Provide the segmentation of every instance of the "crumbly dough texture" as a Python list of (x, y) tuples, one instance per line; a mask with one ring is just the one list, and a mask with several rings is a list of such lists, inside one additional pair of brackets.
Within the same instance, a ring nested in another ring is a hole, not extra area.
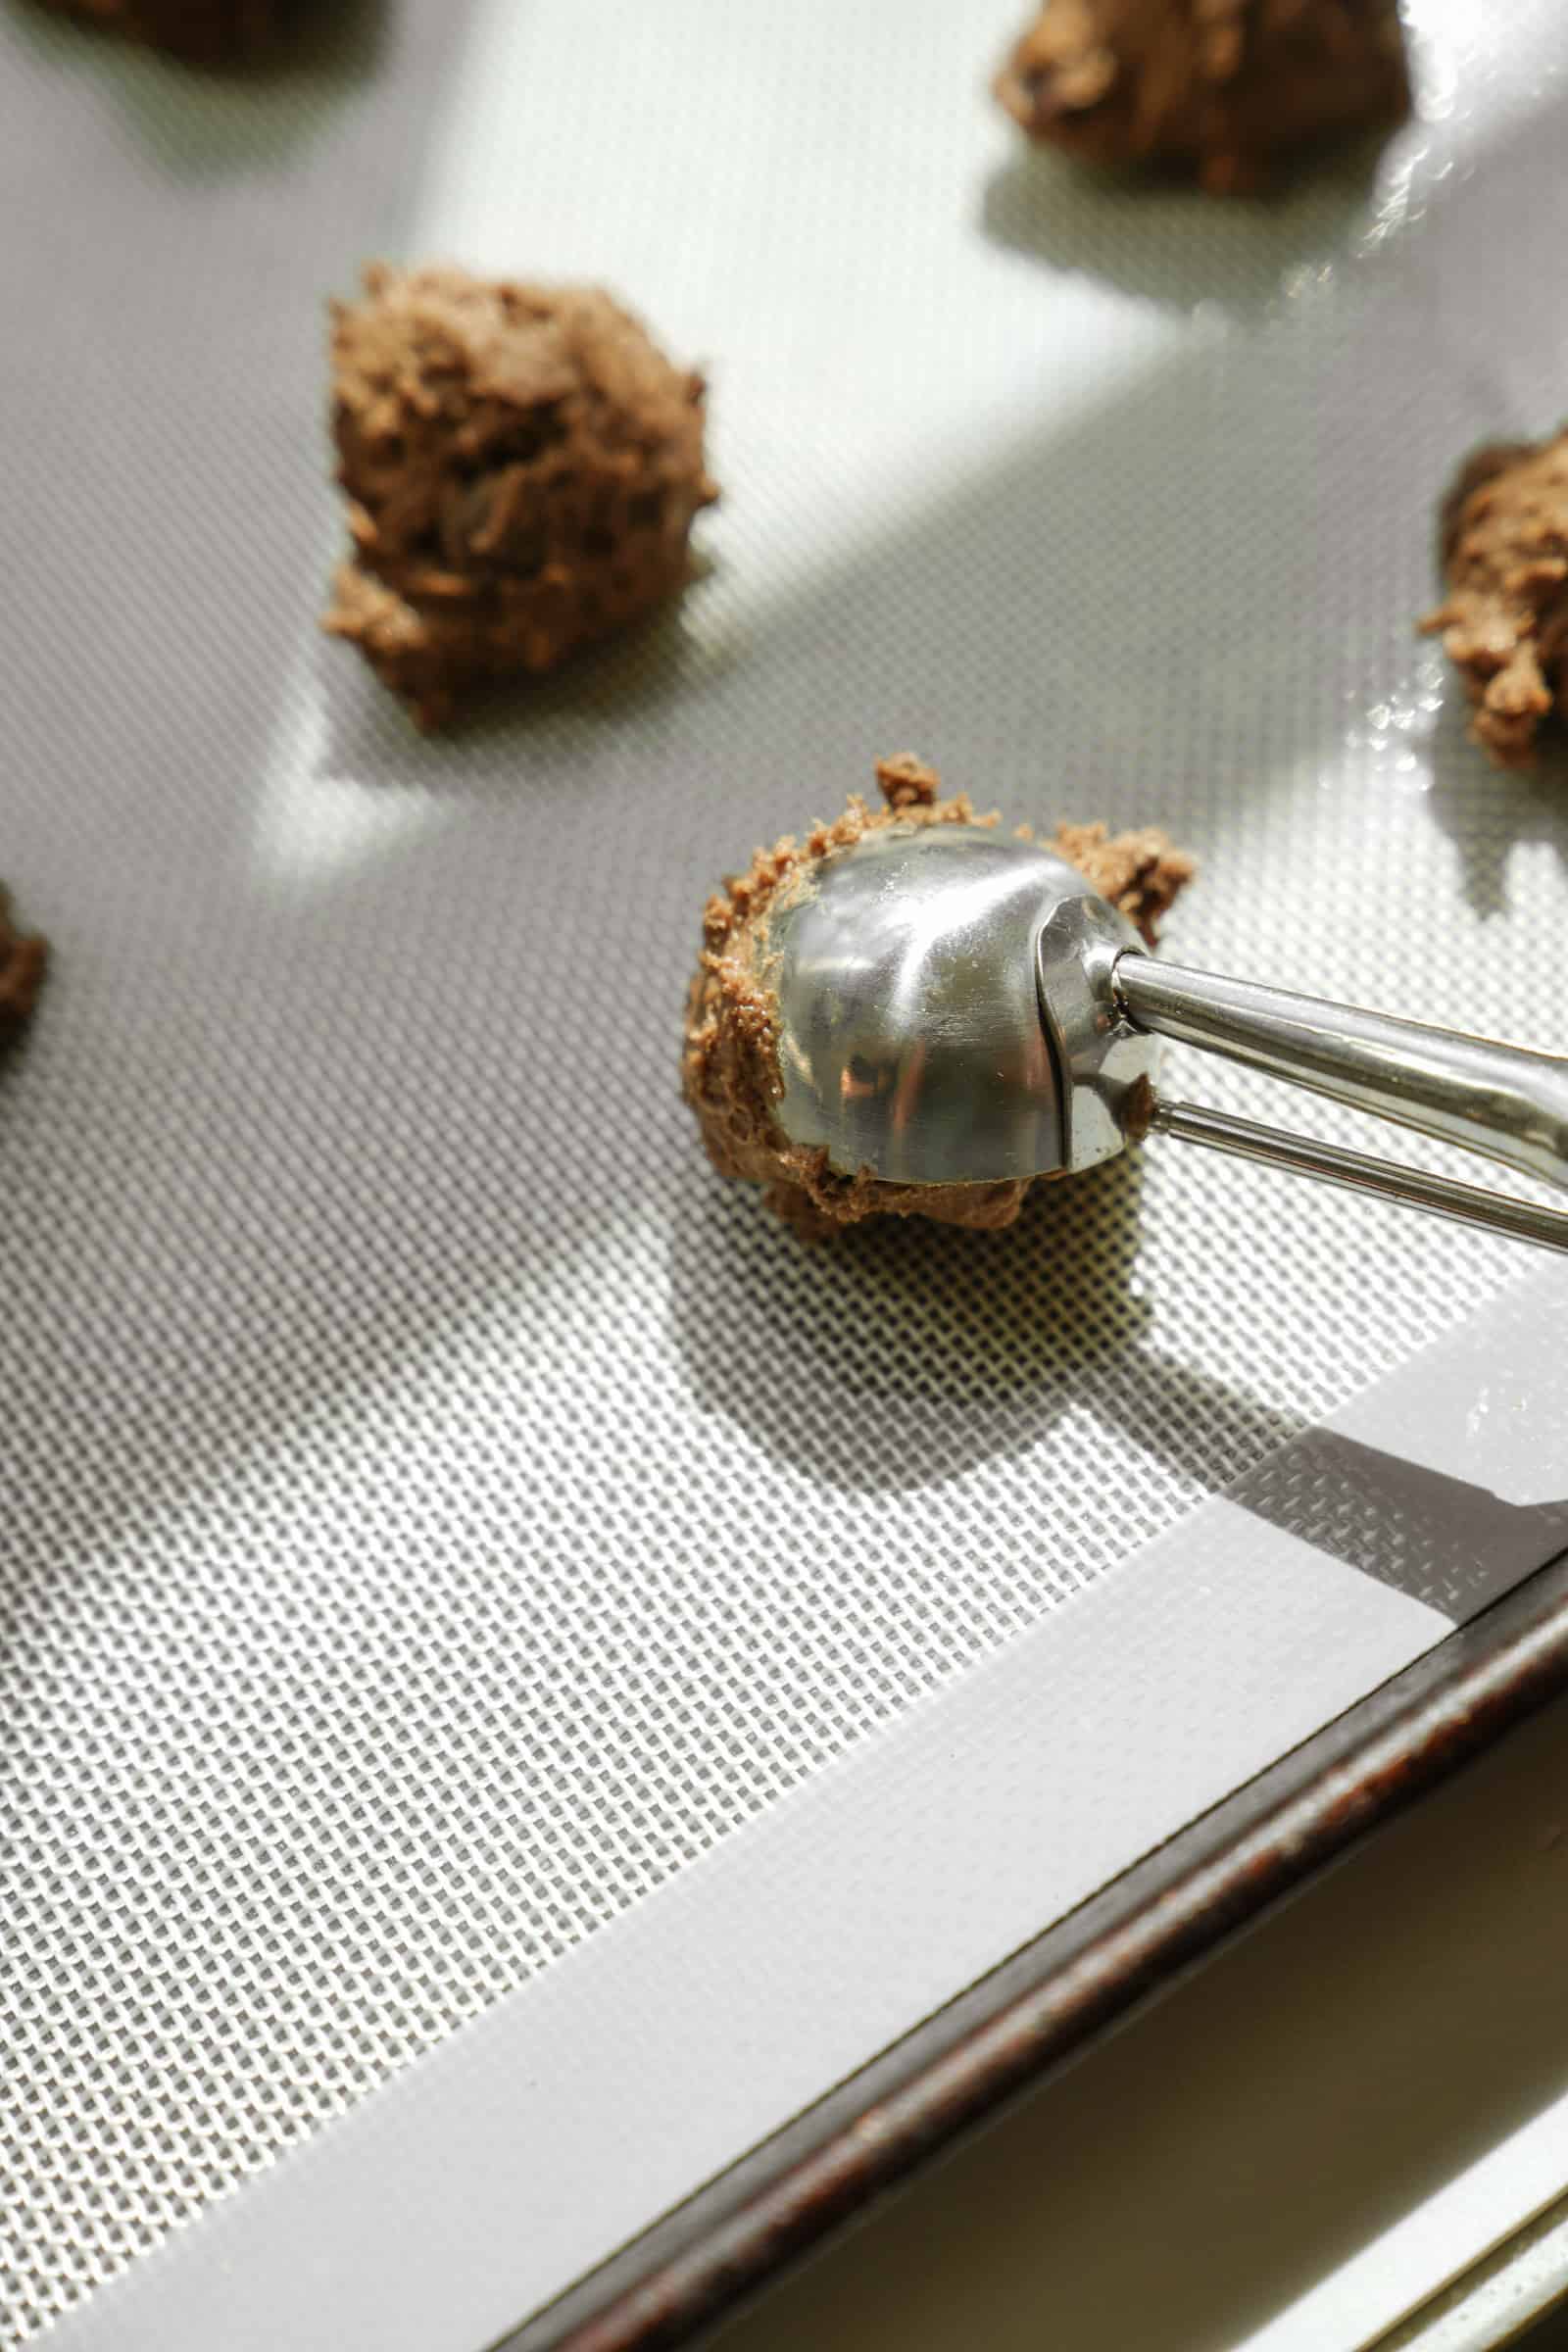
[(10, 893), (0, 884), (0, 1049), (14, 1041), (29, 1022), (47, 967), (49, 952), (47, 942), (40, 936), (20, 931), (13, 923)]
[(1500, 767), (1528, 767), (1536, 762), (1538, 730), (1552, 713), (1568, 710), (1568, 430), (1567, 426), (1546, 442), (1500, 444), (1482, 449), (1467, 462), (1444, 506), (1442, 540), (1447, 598), (1419, 624), (1427, 633), (1439, 633), (1475, 708), (1471, 734)]
[(244, 58), (265, 47), (274, 32), (277, 13), (276, 0), (44, 0), (44, 4), (145, 41), (194, 63), (217, 64)]
[[(816, 860), (884, 827), (999, 823), (998, 813), (977, 814), (966, 794), (942, 797), (939, 774), (908, 754), (876, 765), (884, 806), (875, 811), (857, 795), (834, 822), (817, 824), (802, 841), (788, 836), (757, 852), (746, 874), (728, 880), (705, 909), (703, 952), (688, 996), (682, 1073), (683, 1095), (696, 1113), (709, 1155), (721, 1174), (760, 1183), (768, 1203), (801, 1233), (818, 1238), (876, 1213), (917, 1214), (948, 1223), (992, 1228), (1012, 1224), (1036, 1179), (946, 1186), (897, 1185), (862, 1171), (851, 1178), (830, 1168), (825, 1152), (793, 1145), (776, 1126), (772, 1109), (784, 1091), (777, 1061), (777, 1003), (758, 975), (755, 949), (771, 902)], [(1155, 828), (1110, 836), (1103, 823), (1062, 824), (1047, 846), (1081, 872), (1153, 943), (1159, 919), (1195, 871), (1194, 862)]]
[(1244, 194), (1267, 185), (1293, 158), (1328, 139), (1398, 121), (1408, 109), (1409, 92), (1396, 0), (1047, 0), (1038, 18), (1016, 44), (994, 84), (1000, 101), (1029, 134), (1091, 164), (1150, 166), (1196, 179), (1214, 194)]
[(362, 301), (332, 306), (333, 425), (354, 551), (337, 571), (326, 629), (353, 642), (425, 728), (440, 725), (477, 682), (514, 673), (541, 673), (681, 590), (688, 577), (691, 521), (717, 494), (704, 465), (704, 378), (670, 364), (632, 316), (601, 289), (483, 281), (454, 268), (368, 267)]

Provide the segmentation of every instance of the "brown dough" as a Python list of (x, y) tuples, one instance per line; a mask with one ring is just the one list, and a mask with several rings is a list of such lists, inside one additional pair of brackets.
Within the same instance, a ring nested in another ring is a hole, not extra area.
[[(972, 1227), (1003, 1227), (1015, 1221), (1035, 1179), (954, 1186), (900, 1186), (862, 1172), (851, 1178), (830, 1169), (825, 1154), (791, 1144), (775, 1125), (771, 1111), (782, 1091), (776, 1052), (776, 1003), (756, 974), (756, 949), (765, 933), (766, 907), (782, 886), (809, 863), (883, 827), (998, 823), (998, 814), (977, 815), (966, 794), (941, 798), (939, 775), (909, 755), (879, 762), (876, 771), (886, 805), (875, 812), (857, 795), (833, 823), (816, 825), (802, 842), (788, 836), (756, 854), (747, 874), (729, 880), (705, 909), (704, 947), (688, 998), (682, 1072), (683, 1095), (697, 1115), (709, 1155), (721, 1174), (762, 1184), (768, 1203), (799, 1231), (818, 1237), (876, 1213), (914, 1214)], [(1194, 861), (1153, 828), (1110, 837), (1104, 824), (1062, 824), (1047, 846), (1084, 874), (1153, 943), (1158, 920), (1195, 871)]]
[(1445, 503), (1441, 535), (1448, 597), (1419, 624), (1428, 633), (1439, 632), (1476, 709), (1471, 733), (1500, 767), (1527, 767), (1535, 763), (1537, 730), (1553, 711), (1568, 708), (1568, 426), (1547, 442), (1493, 445), (1470, 458)]
[(669, 364), (636, 319), (602, 290), (482, 281), (455, 268), (367, 268), (364, 300), (333, 307), (334, 430), (355, 553), (338, 569), (325, 628), (354, 642), (424, 727), (442, 724), (465, 691), (485, 678), (545, 671), (681, 590), (688, 577), (691, 520), (717, 494), (704, 467), (704, 379)]
[(275, 0), (45, 0), (45, 5), (85, 18), (196, 63), (217, 64), (242, 58), (265, 46), (274, 29)]
[(1213, 194), (1249, 193), (1270, 182), (1283, 163), (1324, 140), (1400, 120), (1410, 98), (1396, 0), (1047, 0), (1039, 17), (1014, 47), (994, 85), (1000, 101), (1033, 138), (1054, 143), (1080, 160), (1099, 165), (1148, 165), (1197, 179)]
[(49, 950), (44, 938), (17, 931), (12, 922), (10, 894), (0, 884), (0, 1049), (17, 1039), (29, 1020), (47, 968)]

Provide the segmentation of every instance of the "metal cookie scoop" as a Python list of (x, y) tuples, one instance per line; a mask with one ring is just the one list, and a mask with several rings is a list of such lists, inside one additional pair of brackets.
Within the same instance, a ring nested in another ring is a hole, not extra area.
[(1152, 960), (1129, 924), (1073, 868), (1043, 850), (972, 825), (879, 830), (824, 859), (796, 903), (772, 910), (766, 970), (777, 997), (783, 1097), (774, 1113), (790, 1141), (825, 1152), (833, 1168), (908, 1184), (977, 1183), (1086, 1169), (1151, 1131), (1173, 1136), (1567, 1251), (1568, 1214), (1153, 1095), (1161, 1037), (1202, 1047), (1568, 1188), (1568, 1060)]

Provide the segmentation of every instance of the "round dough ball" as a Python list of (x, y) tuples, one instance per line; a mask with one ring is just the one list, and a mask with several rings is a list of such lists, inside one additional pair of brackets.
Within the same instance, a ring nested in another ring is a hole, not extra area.
[(1047, 0), (1037, 20), (1019, 39), (996, 81), (997, 96), (1029, 134), (1091, 164), (1151, 166), (1196, 178), (1213, 193), (1244, 193), (1266, 183), (1302, 151), (1332, 137), (1399, 121), (1409, 102), (1397, 0)]
[(454, 268), (394, 269), (368, 268), (363, 300), (333, 307), (333, 420), (341, 484), (349, 496), (353, 556), (338, 568), (326, 628), (354, 643), (425, 727), (443, 723), (465, 692), (485, 678), (549, 671), (579, 648), (619, 629), (682, 588), (689, 576), (692, 518), (717, 495), (704, 465), (704, 379), (665, 359), (637, 319), (601, 289), (484, 281)]

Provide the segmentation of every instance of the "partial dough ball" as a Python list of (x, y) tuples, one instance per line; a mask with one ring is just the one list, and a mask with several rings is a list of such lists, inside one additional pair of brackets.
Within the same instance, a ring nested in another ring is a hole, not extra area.
[(326, 629), (353, 642), (424, 728), (446, 722), (465, 694), (486, 679), (544, 672), (679, 593), (689, 577), (692, 518), (717, 495), (704, 466), (704, 379), (666, 360), (637, 319), (601, 289), (485, 281), (453, 268), (396, 269), (376, 264), (366, 270), (364, 299), (333, 307), (333, 425), (354, 551), (336, 572)]
[[(835, 821), (757, 851), (747, 874), (730, 879), (707, 904), (701, 958), (688, 995), (682, 1070), (683, 1096), (696, 1114), (709, 1157), (721, 1174), (762, 1185), (767, 1203), (801, 1234), (817, 1239), (875, 1214), (921, 1215), (936, 1221), (980, 1228), (1001, 1228), (1014, 1223), (1033, 1185), (1055, 1178), (938, 1185), (897, 1185), (863, 1171), (852, 1177), (830, 1167), (825, 1152), (795, 1145), (778, 1128), (772, 1110), (784, 1092), (777, 1052), (777, 1004), (766, 978), (769, 907), (780, 890), (823, 858), (883, 828), (997, 824), (997, 814), (978, 814), (966, 794), (942, 797), (938, 773), (907, 754), (876, 765), (884, 806), (874, 811), (857, 796)], [(1081, 872), (1153, 944), (1159, 920), (1196, 870), (1193, 860), (1153, 827), (1111, 837), (1103, 823), (1064, 824), (1043, 845)]]
[(264, 47), (275, 30), (276, 0), (45, 0), (45, 5), (92, 21), (195, 63), (216, 64), (243, 58)]
[(1397, 122), (1407, 110), (1409, 94), (1396, 0), (1047, 0), (1036, 23), (1020, 38), (996, 81), (997, 96), (1030, 135), (1094, 165), (1145, 165), (1196, 179), (1212, 193), (1248, 193), (1267, 184), (1303, 151), (1331, 138)]
[(10, 893), (0, 884), (0, 1049), (17, 1039), (30, 1020), (47, 968), (49, 952), (47, 942), (40, 936), (20, 931), (13, 925)]
[(1442, 632), (1445, 650), (1458, 669), (1475, 710), (1470, 733), (1499, 767), (1523, 768), (1535, 764), (1539, 729), (1551, 715), (1568, 710), (1568, 431), (1567, 427), (1546, 442), (1497, 445), (1481, 450), (1465, 465), (1444, 508), (1443, 548), (1448, 597), (1420, 623), (1427, 633)]

